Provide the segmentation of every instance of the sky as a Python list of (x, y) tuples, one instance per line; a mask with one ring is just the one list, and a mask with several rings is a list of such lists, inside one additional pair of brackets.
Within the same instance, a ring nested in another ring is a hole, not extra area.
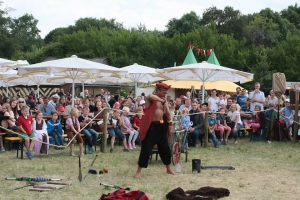
[(203, 11), (215, 5), (219, 9), (223, 9), (227, 6), (231, 6), (236, 10), (240, 10), (242, 14), (248, 14), (258, 12), (266, 7), (278, 12), (286, 8), (291, 5), (295, 5), (298, 0), (245, 0), (241, 1), (237, 0), (212, 0), (208, 1), (192, 0), (0, 0), (4, 2), (1, 9), (8, 7), (16, 9), (8, 14), (12, 17), (19, 17), (27, 13), (32, 15), (39, 20), (37, 27), (41, 30), (40, 34), (43, 39), (51, 30), (60, 27), (66, 27), (70, 25), (74, 25), (75, 21), (81, 18), (89, 17), (110, 19), (114, 18), (118, 22), (123, 23), (124, 28), (136, 27), (141, 24), (146, 26), (146, 28), (151, 30), (156, 29), (161, 31), (166, 30), (166, 26), (169, 20), (173, 18), (179, 19), (183, 15), (192, 11), (196, 12), (198, 16), (202, 16)]

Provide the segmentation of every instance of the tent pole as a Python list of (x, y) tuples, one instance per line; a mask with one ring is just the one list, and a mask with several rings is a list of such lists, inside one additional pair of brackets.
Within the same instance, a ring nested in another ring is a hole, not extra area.
[(39, 83), (37, 86), (38, 94), (38, 99), (39, 97), (39, 91), (40, 93), (39, 88)]
[(72, 108), (74, 108), (75, 101), (74, 103), (75, 99), (75, 87), (74, 89), (75, 85), (75, 81), (76, 80), (72, 79)]

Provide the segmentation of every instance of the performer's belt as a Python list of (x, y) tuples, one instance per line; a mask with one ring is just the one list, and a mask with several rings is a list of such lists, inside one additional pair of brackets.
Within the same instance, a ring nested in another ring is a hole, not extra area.
[(151, 124), (163, 124), (163, 121), (152, 121)]

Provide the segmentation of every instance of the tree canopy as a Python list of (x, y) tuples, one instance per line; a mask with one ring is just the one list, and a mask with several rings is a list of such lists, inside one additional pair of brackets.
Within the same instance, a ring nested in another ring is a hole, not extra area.
[[(38, 22), (31, 14), (25, 14), (18, 18), (13, 18), (8, 15), (14, 10), (10, 8), (2, 9), (0, 0), (0, 57), (11, 59), (27, 59), (31, 64), (39, 62), (51, 56), (59, 58), (67, 57), (74, 54), (83, 58), (106, 57), (112, 66), (121, 67), (135, 63), (157, 68), (163, 68), (182, 64), (188, 50), (188, 43), (192, 42), (194, 46), (204, 49), (211, 49), (214, 45), (214, 50), (221, 65), (236, 69), (254, 73), (254, 78), (265, 86), (270, 87), (272, 83), (272, 73), (277, 72), (284, 72), (288, 81), (300, 81), (300, 78), (297, 73), (300, 60), (300, 35), (300, 9), (297, 4), (289, 6), (280, 12), (275, 12), (268, 8), (264, 9), (257, 13), (244, 15), (239, 11), (230, 6), (220, 9), (214, 6), (205, 10), (202, 15), (198, 15), (196, 10), (185, 14), (179, 19), (170, 19), (166, 26), (166, 31), (148, 30), (144, 24), (128, 29), (124, 28), (122, 23), (118, 22), (114, 19), (96, 18), (81, 18), (68, 27), (58, 27), (50, 31), (43, 40), (39, 35)], [(209, 59), (207, 54), (201, 54), (194, 48), (194, 53), (198, 62)]]

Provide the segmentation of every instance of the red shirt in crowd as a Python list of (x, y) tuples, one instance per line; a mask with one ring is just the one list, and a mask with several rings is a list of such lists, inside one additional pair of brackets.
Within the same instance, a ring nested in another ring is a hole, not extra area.
[[(27, 116), (27, 120), (23, 115), (20, 115), (17, 120), (17, 124), (18, 126), (22, 126), (22, 127), (27, 135), (31, 135), (32, 133), (32, 123), (33, 121), (31, 116)], [(22, 132), (21, 129), (20, 132)]]
[(137, 127), (141, 127), (140, 126), (142, 119), (138, 119), (140, 118), (136, 115), (133, 119), (133, 125), (134, 123)]

